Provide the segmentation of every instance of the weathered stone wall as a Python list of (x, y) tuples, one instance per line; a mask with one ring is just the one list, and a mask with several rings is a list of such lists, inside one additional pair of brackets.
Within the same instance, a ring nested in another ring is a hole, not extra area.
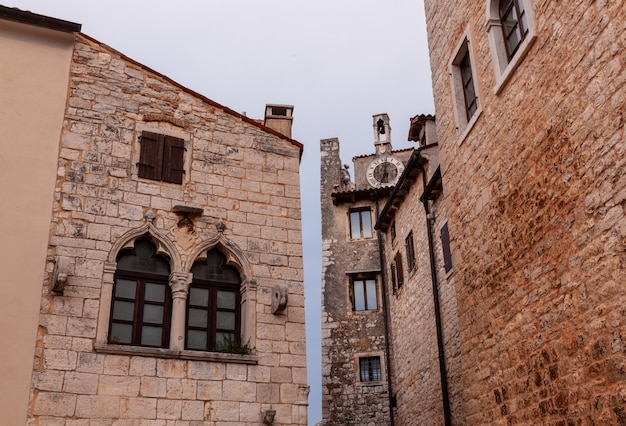
[(380, 266), (376, 234), (372, 238), (350, 241), (349, 207), (371, 207), (373, 221), (375, 214), (375, 205), (370, 199), (364, 199), (333, 205), (331, 194), (340, 188), (341, 162), (339, 155), (339, 141), (335, 139), (321, 140), (321, 198), (322, 220), (322, 386), (323, 422), (328, 425), (357, 425), (373, 423), (378, 425), (389, 424), (389, 404), (386, 377), (374, 384), (359, 383), (358, 368), (358, 356), (379, 355), (384, 363), (385, 341), (383, 315), (380, 309), (381, 293), (379, 273), (373, 272), (371, 276), (377, 276), (379, 310), (374, 311), (353, 312), (350, 294), (350, 282), (349, 271), (378, 271)]
[[(299, 146), (151, 71), (88, 38), (78, 36), (71, 66), (69, 98), (62, 132), (46, 278), (43, 289), (31, 397), (30, 423), (38, 425), (136, 424), (219, 425), (258, 425), (264, 409), (276, 409), (275, 424), (307, 424), (307, 396), (299, 177)], [(253, 354), (211, 360), (167, 354), (157, 358), (144, 353), (128, 354), (106, 346), (108, 302), (104, 282), (111, 274), (111, 253), (121, 237), (137, 229), (151, 229), (169, 244), (171, 258), (187, 272), (199, 247), (222, 233), (215, 229), (220, 220), (226, 227), (218, 241), (239, 252), (249, 268), (246, 275), (248, 328), (244, 337), (254, 343)], [(186, 143), (184, 184), (180, 185), (137, 178), (138, 136), (146, 129), (182, 137)], [(67, 260), (67, 284), (62, 295), (51, 295), (53, 260), (59, 256)], [(180, 217), (171, 210), (176, 204), (201, 208), (202, 216), (193, 220), (193, 229), (177, 226)], [(288, 306), (283, 315), (272, 315), (272, 289), (279, 283), (289, 288)]]
[[(534, 424), (557, 425), (626, 424), (626, 363), (624, 337), (626, 330), (625, 277), (626, 219), (624, 211), (626, 197), (625, 150), (623, 119), (626, 74), (624, 64), (626, 10), (622, 1), (570, 2), (531, 0), (536, 39), (498, 94), (487, 32), (485, 2), (425, 0), (445, 198), (454, 262), (453, 281), (457, 291), (463, 377), (451, 379), (463, 390), (453, 405), (454, 424)], [(482, 111), (464, 140), (460, 140), (455, 124), (449, 64), (465, 31), (470, 35), (469, 47), (475, 67), (478, 99)]]

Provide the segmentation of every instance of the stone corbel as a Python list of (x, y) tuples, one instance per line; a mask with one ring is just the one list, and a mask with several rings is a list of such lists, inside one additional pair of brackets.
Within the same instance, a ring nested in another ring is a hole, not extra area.
[(272, 293), (272, 313), (276, 315), (283, 313), (286, 308), (288, 300), (288, 287), (284, 285), (278, 285), (274, 286)]
[(57, 256), (55, 259), (52, 280), (52, 285), (51, 292), (54, 294), (63, 295), (64, 290), (67, 280), (69, 274), (70, 264), (70, 259), (66, 257), (61, 256)]

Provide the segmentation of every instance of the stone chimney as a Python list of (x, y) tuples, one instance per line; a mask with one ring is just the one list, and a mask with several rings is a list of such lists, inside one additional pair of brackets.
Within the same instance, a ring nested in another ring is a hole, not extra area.
[(271, 105), (266, 105), (264, 125), (290, 138), (291, 138), (291, 134), (293, 117), (293, 105)]

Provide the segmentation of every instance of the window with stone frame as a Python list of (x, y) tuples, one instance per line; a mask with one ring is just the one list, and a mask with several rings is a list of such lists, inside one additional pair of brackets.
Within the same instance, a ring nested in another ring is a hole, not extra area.
[(367, 278), (353, 277), (352, 280), (352, 303), (354, 311), (369, 311), (378, 309), (377, 298), (377, 292), (376, 279), (372, 277)]
[(396, 234), (396, 230), (395, 221), (391, 223), (390, 228), (390, 234), (392, 245), (394, 245), (395, 244), (397, 235)]
[(474, 67), (472, 60), (470, 45), (467, 35), (462, 40), (451, 62), (451, 71), (454, 106), (457, 128), (460, 135), (465, 135), (474, 122), (480, 111), (480, 106), (476, 83)]
[(377, 382), (382, 380), (382, 372), (380, 356), (369, 356), (359, 358), (359, 378), (361, 382)]
[(407, 265), (408, 271), (412, 271), (416, 266), (416, 257), (415, 253), (414, 244), (413, 232), (411, 230), (407, 236), (405, 240), (405, 246), (407, 261)]
[(518, 49), (528, 34), (529, 29), (523, 0), (499, 0), (499, 16), (504, 39), (507, 40), (505, 44), (509, 60), (515, 55)]
[(367, 208), (351, 209), (349, 212), (350, 232), (350, 236), (352, 240), (370, 238), (373, 236), (372, 229), (371, 210), (368, 206)]
[(193, 350), (233, 352), (237, 347), (241, 346), (241, 334), (240, 289), (241, 281), (238, 271), (233, 267), (226, 265), (226, 257), (217, 249), (212, 249), (207, 252), (205, 259), (195, 262), (191, 270), (193, 278), (189, 288), (187, 303), (186, 342), (186, 349)]
[(512, 73), (518, 66), (520, 62), (527, 53), (532, 43), (536, 37), (535, 30), (532, 0), (489, 0), (487, 14), (487, 29), (496, 79), (495, 93), (498, 94)]
[(138, 177), (147, 179), (180, 184), (183, 182), (184, 168), (184, 155), (185, 151), (184, 140), (176, 137), (145, 131), (143, 131), (140, 137), (140, 158), (137, 164), (138, 168)]
[(170, 271), (168, 261), (156, 255), (156, 247), (146, 238), (141, 238), (136, 241), (132, 250), (126, 250), (120, 253), (117, 260), (117, 269), (115, 273), (108, 336), (108, 343), (114, 344), (143, 346), (167, 348), (169, 344), (171, 309), (171, 294), (168, 282)]

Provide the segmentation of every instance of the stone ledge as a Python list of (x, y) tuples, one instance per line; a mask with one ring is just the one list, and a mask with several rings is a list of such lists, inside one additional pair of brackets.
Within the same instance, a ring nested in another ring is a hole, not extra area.
[(132, 346), (95, 343), (94, 350), (98, 353), (121, 355), (137, 356), (178, 359), (200, 361), (220, 362), (244, 364), (254, 365), (258, 365), (258, 357), (254, 355), (233, 354), (217, 352), (209, 352), (185, 350), (180, 351), (160, 348), (156, 348)]

